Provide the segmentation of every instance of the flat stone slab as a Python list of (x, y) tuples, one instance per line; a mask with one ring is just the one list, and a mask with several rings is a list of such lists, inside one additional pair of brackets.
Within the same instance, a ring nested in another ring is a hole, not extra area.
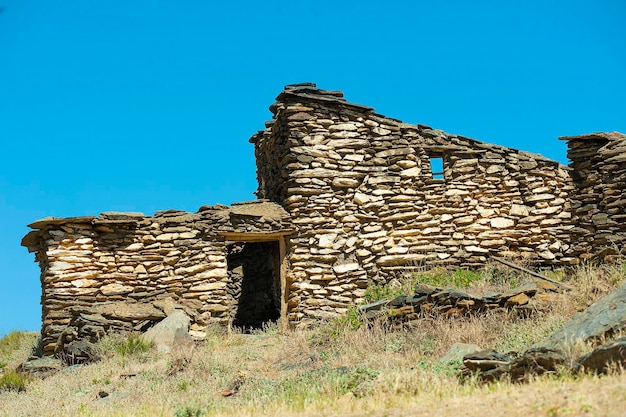
[(606, 373), (613, 367), (626, 367), (626, 336), (609, 342), (595, 349), (591, 352), (578, 359), (575, 369), (587, 372), (602, 373)]
[(61, 360), (56, 358), (45, 357), (43, 358), (31, 359), (23, 363), (19, 368), (19, 372), (22, 373), (35, 374), (41, 376), (49, 376), (56, 373), (65, 367), (65, 363)]
[(587, 341), (603, 337), (604, 335), (611, 334), (626, 328), (626, 284), (607, 295), (582, 312), (577, 315), (560, 330), (554, 333), (537, 345), (540, 346), (559, 346), (564, 347), (575, 343), (579, 341)]

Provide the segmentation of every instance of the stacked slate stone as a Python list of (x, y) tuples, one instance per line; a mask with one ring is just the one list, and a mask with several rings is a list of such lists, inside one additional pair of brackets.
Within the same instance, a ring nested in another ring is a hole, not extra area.
[(578, 233), (575, 251), (582, 254), (595, 255), (600, 257), (617, 255), (623, 249), (626, 238), (626, 135), (617, 132), (607, 133), (602, 132), (586, 135), (565, 137), (559, 138), (568, 141), (568, 157), (571, 161), (572, 175), (576, 189), (571, 198), (573, 211), (577, 227), (574, 231)]
[(549, 293), (560, 291), (557, 286), (548, 282), (539, 281), (535, 283), (531, 283), (500, 293), (490, 293), (480, 297), (472, 295), (457, 289), (444, 289), (423, 284), (419, 284), (412, 295), (395, 297), (395, 299), (383, 300), (359, 306), (361, 317), (364, 321), (376, 320), (389, 322), (394, 325), (404, 326), (428, 316), (464, 316), (498, 310), (504, 311), (515, 310), (527, 316), (531, 315), (548, 305)]
[(202, 337), (204, 328), (210, 323), (229, 324), (236, 304), (227, 291), (228, 281), (226, 241), (222, 234), (231, 232), (262, 233), (284, 231), (291, 227), (288, 214), (277, 205), (263, 201), (256, 201), (231, 208), (224, 206), (202, 207), (198, 213), (170, 210), (156, 213), (152, 218), (139, 213), (103, 213), (97, 217), (53, 218), (42, 219), (29, 225), (33, 230), (23, 240), (22, 244), (34, 252), (42, 270), (42, 333), (44, 354), (67, 351), (71, 343), (83, 340), (93, 341), (110, 331), (141, 330), (166, 316), (166, 309), (176, 308), (184, 310), (192, 320), (191, 331), (197, 337)]
[[(289, 304), (290, 320), (305, 325), (311, 321), (344, 313), (349, 305), (361, 302), (367, 282), (385, 282), (399, 275), (427, 266), (482, 267), (492, 255), (516, 258), (539, 265), (559, 265), (575, 263), (577, 259), (570, 255), (571, 212), (568, 197), (572, 190), (568, 168), (540, 156), (445, 133), (422, 125), (410, 125), (376, 114), (370, 108), (346, 102), (341, 93), (319, 90), (312, 84), (287, 86), (271, 107), (274, 117), (265, 130), (252, 137), (257, 158), (258, 196), (282, 203), (292, 216), (299, 233), (290, 239), (291, 249), (287, 256), (292, 271)], [(443, 175), (434, 173), (430, 163), (437, 159), (443, 162)]]

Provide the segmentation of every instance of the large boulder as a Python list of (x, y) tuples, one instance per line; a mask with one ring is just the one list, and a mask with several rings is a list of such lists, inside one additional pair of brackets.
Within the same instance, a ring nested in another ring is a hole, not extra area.
[(566, 347), (581, 341), (585, 342), (590, 340), (599, 339), (608, 336), (626, 328), (626, 283), (624, 285), (610, 293), (582, 312), (578, 314), (560, 330), (552, 334), (537, 345), (538, 346)]
[(575, 366), (575, 370), (581, 370), (587, 372), (604, 373), (608, 372), (611, 368), (626, 367), (626, 337), (622, 337), (611, 341), (595, 349), (591, 352), (579, 358)]
[(194, 342), (188, 332), (191, 319), (185, 313), (180, 310), (176, 310), (167, 317), (146, 331), (143, 335), (144, 339), (152, 342), (159, 353), (169, 353), (185, 346), (191, 345)]

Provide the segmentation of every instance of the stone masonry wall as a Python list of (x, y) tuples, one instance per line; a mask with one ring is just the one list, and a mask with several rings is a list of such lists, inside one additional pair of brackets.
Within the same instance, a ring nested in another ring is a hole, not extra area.
[(44, 219), (29, 225), (36, 230), (24, 237), (23, 245), (35, 252), (42, 271), (42, 333), (44, 354), (73, 351), (72, 343), (85, 340), (94, 341), (110, 331), (142, 330), (163, 318), (173, 309), (183, 309), (191, 319), (191, 334), (201, 338), (206, 325), (215, 322), (226, 325), (230, 324), (236, 311), (237, 301), (227, 292), (229, 284), (226, 241), (222, 234), (235, 232), (253, 234), (287, 231), (291, 228), (288, 215), (279, 206), (260, 201), (230, 206), (203, 207), (197, 214), (171, 210), (158, 213), (153, 217), (130, 213), (104, 213), (99, 216), (58, 219)]
[[(420, 125), (410, 125), (374, 113), (370, 108), (345, 102), (341, 93), (320, 90), (310, 83), (287, 87), (271, 107), (274, 117), (265, 130), (252, 137), (256, 152), (259, 184), (258, 195), (283, 204), (297, 228), (297, 234), (291, 237), (287, 257), (290, 267), (289, 320), (304, 325), (311, 320), (327, 318), (346, 312), (349, 306), (361, 301), (369, 281), (384, 282), (427, 264), (466, 267), (483, 266), (491, 255), (507, 256), (542, 265), (561, 265), (577, 261), (570, 254), (571, 207), (568, 198), (573, 189), (568, 168), (538, 155), (487, 144)], [(443, 179), (432, 173), (431, 158), (443, 160)]]
[(568, 141), (568, 157), (572, 162), (572, 177), (577, 190), (571, 194), (571, 201), (576, 227), (574, 231), (575, 252), (587, 256), (600, 252), (604, 255), (613, 255), (619, 252), (625, 253), (624, 242), (626, 242), (626, 135), (615, 132), (559, 138)]
[(39, 220), (30, 225), (33, 229), (23, 240), (41, 266), (43, 353), (80, 353), (80, 341), (93, 341), (110, 331), (144, 330), (176, 309), (183, 309), (191, 319), (191, 334), (201, 339), (209, 322), (253, 328), (282, 316), (297, 327), (346, 313), (349, 307), (362, 302), (368, 284), (385, 282), (426, 267), (483, 267), (492, 255), (512, 258), (539, 267), (571, 265), (599, 250), (620, 252), (626, 239), (626, 135), (603, 133), (568, 138), (570, 168), (544, 157), (451, 134), (422, 125), (412, 125), (374, 113), (373, 108), (346, 102), (341, 92), (319, 90), (313, 83), (287, 86), (270, 108), (275, 118), (251, 138), (257, 159), (258, 201), (202, 208), (196, 213), (168, 210), (148, 216), (138, 213), (104, 213), (98, 216)]

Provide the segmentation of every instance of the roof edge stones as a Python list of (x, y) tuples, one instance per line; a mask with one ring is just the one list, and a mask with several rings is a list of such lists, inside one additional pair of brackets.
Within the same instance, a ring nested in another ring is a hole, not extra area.
[[(379, 119), (389, 124), (393, 124), (402, 130), (415, 130), (431, 136), (438, 136), (445, 139), (450, 139), (457, 138), (473, 142), (476, 146), (480, 146), (487, 150), (490, 148), (517, 152), (522, 157), (544, 162), (557, 164), (564, 169), (568, 169), (568, 167), (557, 161), (538, 154), (514, 148), (493, 144), (475, 139), (453, 134), (422, 124), (412, 124), (374, 112), (374, 108), (367, 106), (346, 101), (343, 92), (339, 91), (325, 90), (318, 88), (315, 83), (307, 82), (302, 83), (286, 85), (281, 93), (276, 98), (276, 102), (269, 109), (275, 114), (275, 107), (278, 102), (283, 103), (290, 98), (297, 98), (326, 103), (333, 103), (338, 104), (344, 107), (351, 107), (360, 112), (368, 113), (368, 117), (374, 117), (374, 120)], [(259, 131), (249, 139), (249, 143), (256, 143), (263, 135), (264, 131)], [(272, 126), (274, 120), (266, 122), (266, 128)]]
[(580, 140), (600, 140), (615, 141), (626, 140), (626, 134), (615, 131), (611, 132), (598, 132), (573, 136), (562, 136), (557, 139), (562, 140), (569, 141)]
[(344, 97), (343, 92), (337, 91), (324, 90), (317, 88), (316, 83), (303, 83), (286, 85), (281, 93), (276, 97), (276, 101), (282, 102), (289, 98), (299, 98), (316, 101), (332, 103), (347, 107), (351, 107), (367, 112), (373, 112), (375, 108), (355, 103), (347, 102)]

